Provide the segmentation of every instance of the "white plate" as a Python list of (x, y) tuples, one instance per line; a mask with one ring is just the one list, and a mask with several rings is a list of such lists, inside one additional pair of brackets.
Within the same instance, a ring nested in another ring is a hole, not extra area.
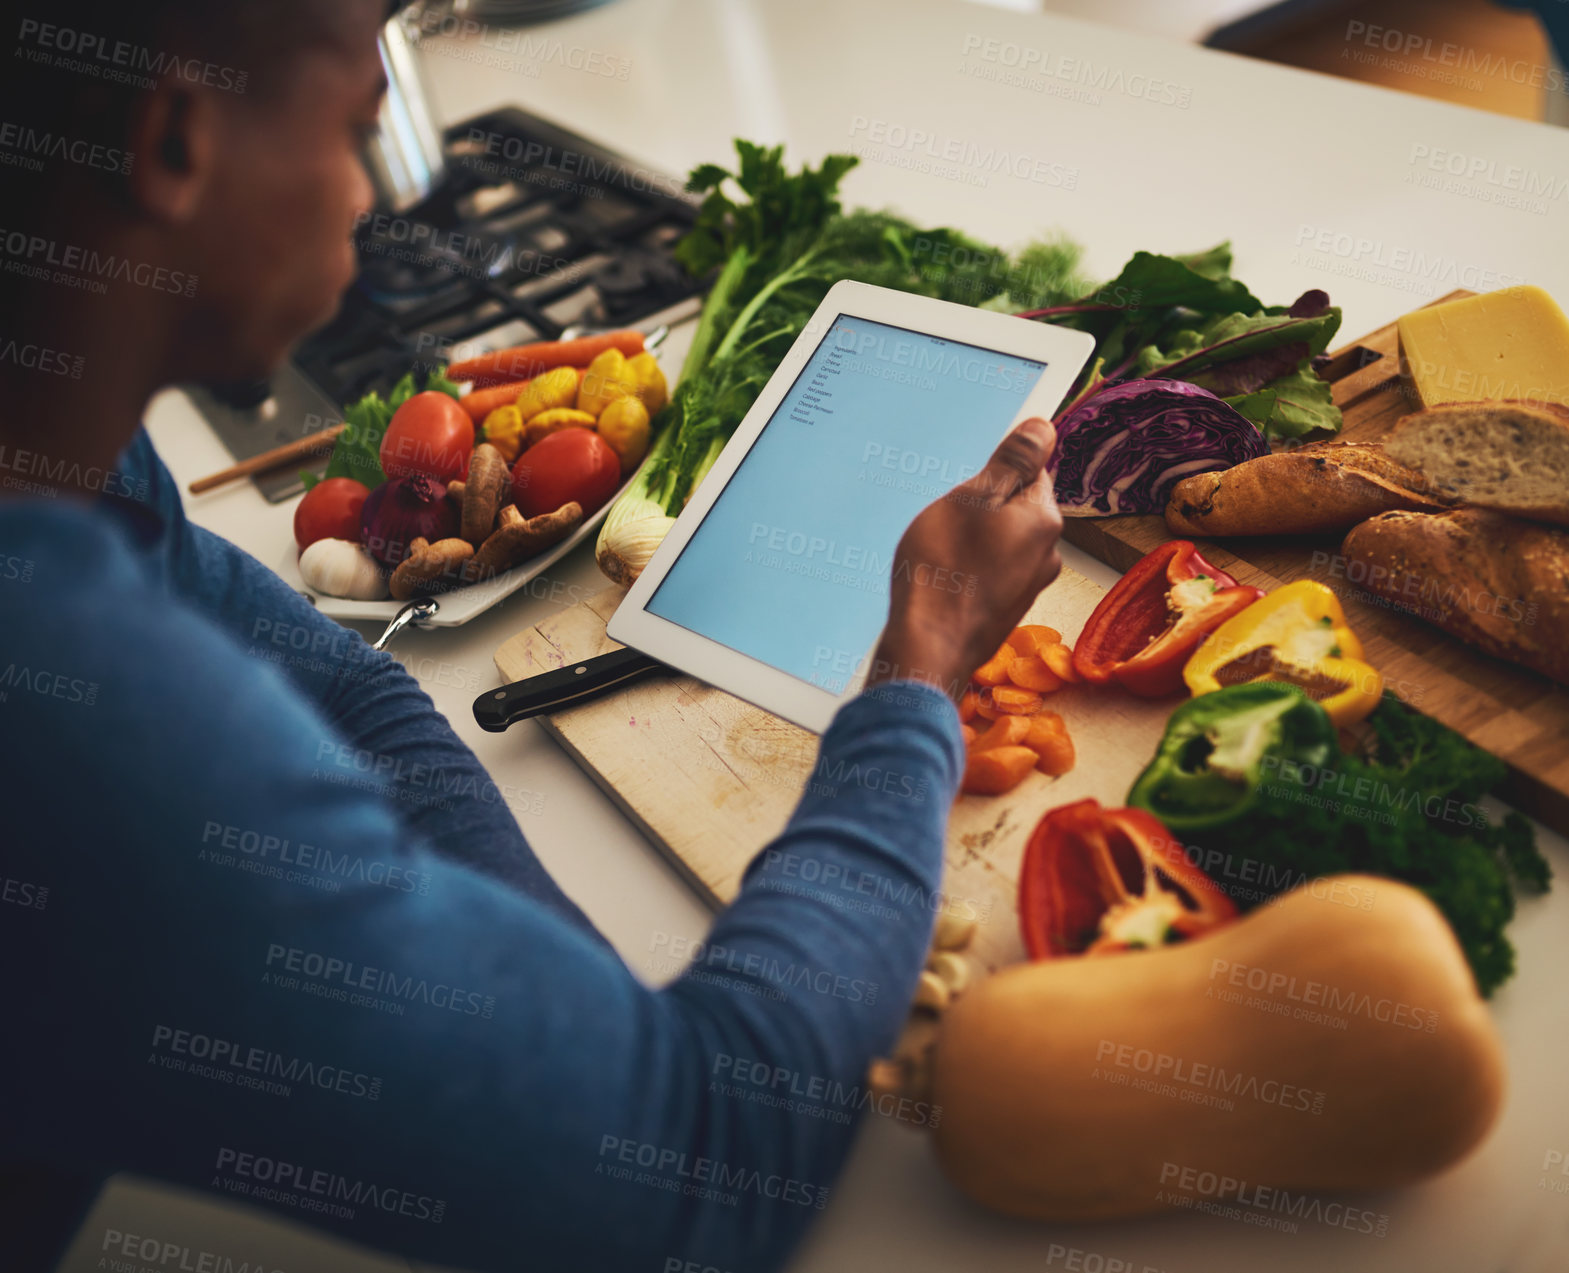
[[(589, 537), (595, 536), (609, 509), (641, 472), (641, 465), (603, 506), (587, 518), (565, 539), (508, 572), (486, 581), (436, 595), (437, 611), (428, 620), (417, 622), (418, 627), (445, 627), (462, 625), (528, 583)], [(362, 601), (333, 597), (306, 587), (297, 566), (297, 552), (291, 540), (287, 547), (284, 562), (277, 566), (278, 573), (291, 586), (312, 599), (318, 611), (336, 620), (356, 620), (389, 622), (406, 603), (398, 600)]]

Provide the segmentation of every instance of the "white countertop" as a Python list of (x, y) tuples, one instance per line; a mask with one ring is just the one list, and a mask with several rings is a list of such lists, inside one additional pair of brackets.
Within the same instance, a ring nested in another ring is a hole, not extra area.
[[(533, 31), (429, 41), (425, 57), (440, 118), (448, 122), (516, 103), (653, 166), (681, 175), (697, 162), (728, 160), (733, 136), (784, 143), (793, 164), (863, 144), (872, 150), (843, 186), (849, 204), (892, 207), (927, 225), (949, 224), (1007, 246), (1060, 229), (1086, 245), (1088, 270), (1109, 277), (1135, 249), (1188, 252), (1231, 237), (1239, 276), (1261, 297), (1280, 304), (1317, 285), (1345, 310), (1344, 336), (1370, 330), (1446, 290), (1532, 280), (1569, 303), (1569, 189), (1569, 132), (1058, 17), (1016, 13), (948, 0), (625, 0)], [(1523, 971), (1497, 1001), (1512, 1060), (1513, 1096), (1501, 1124), (1476, 1157), (1430, 1185), (1375, 1200), (1393, 1219), (1381, 1241), (1320, 1226), (1290, 1238), (1192, 1214), (1095, 1228), (1005, 1222), (970, 1207), (944, 1184), (919, 1134), (874, 1119), (795, 1267), (804, 1273), (873, 1269), (932, 1270), (1160, 1269), (1165, 1273), (1340, 1269), (1542, 1273), (1569, 1268), (1569, 1197), (1537, 1189), (1544, 1152), (1569, 1149), (1569, 1096), (1560, 1079), (1569, 1033), (1569, 997), (1555, 992), (1567, 927), (1542, 904), (1527, 904), (1512, 930)], [(499, 679), (490, 655), (511, 633), (604, 586), (586, 547), (493, 611), (456, 630), (405, 632), (392, 646), (497, 779), (546, 793), (542, 810), (520, 818), (541, 859), (636, 968), (651, 975), (650, 932), (702, 934), (710, 913), (585, 775), (532, 723), (492, 736), (473, 724), (471, 699)], [(191, 517), (272, 564), (288, 541), (292, 504), (268, 506), (247, 483), (186, 501)], [(181, 485), (230, 461), (181, 394), (164, 394), (148, 416), (153, 439)], [(593, 52), (629, 65), (625, 80), (572, 69)], [(1036, 79), (1024, 87), (980, 77), (1027, 60)], [(1114, 573), (1067, 547), (1073, 566), (1109, 585)], [(1569, 873), (1564, 841), (1543, 837), (1562, 881)], [(1508, 200), (1547, 186), (1539, 207), (1510, 207)], [(933, 153), (964, 156), (949, 174)]]

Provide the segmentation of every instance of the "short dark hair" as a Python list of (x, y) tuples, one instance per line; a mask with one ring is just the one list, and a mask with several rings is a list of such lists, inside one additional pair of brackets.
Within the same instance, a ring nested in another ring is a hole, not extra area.
[[(0, 73), (0, 123), (125, 150), (125, 127), (136, 98), (160, 76), (169, 74), (242, 92), (249, 98), (263, 100), (287, 83), (291, 58), (304, 48), (346, 43), (347, 37), (338, 0), (0, 0), (13, 45)], [(23, 203), (47, 194), (58, 176), (68, 180), (81, 176), (50, 165), (37, 182), (11, 183)], [(403, 2), (385, 1), (390, 14)]]

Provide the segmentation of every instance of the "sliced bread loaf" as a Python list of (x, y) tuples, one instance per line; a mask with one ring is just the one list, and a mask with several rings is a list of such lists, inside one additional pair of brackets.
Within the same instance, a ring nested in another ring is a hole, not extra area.
[(1553, 404), (1500, 401), (1441, 405), (1404, 417), (1382, 443), (1390, 458), (1420, 472), (1438, 491), (1472, 505), (1507, 512), (1530, 519), (1569, 527), (1569, 409)]

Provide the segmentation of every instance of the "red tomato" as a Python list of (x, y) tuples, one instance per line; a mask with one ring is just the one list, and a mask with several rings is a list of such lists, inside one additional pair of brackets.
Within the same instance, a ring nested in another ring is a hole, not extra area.
[(574, 426), (546, 436), (520, 455), (513, 470), (514, 499), (519, 510), (526, 518), (554, 511), (572, 500), (580, 504), (586, 518), (608, 501), (620, 485), (620, 462), (614, 450), (593, 430)]
[(380, 446), (379, 455), (382, 468), (388, 477), (428, 476), (445, 483), (463, 476), (475, 445), (474, 424), (467, 412), (449, 395), (436, 391), (424, 391), (409, 398), (394, 414)]
[(296, 508), (293, 520), (294, 537), (300, 550), (321, 539), (335, 538), (358, 542), (360, 538), (360, 523), (362, 506), (369, 493), (367, 487), (355, 480), (342, 477), (321, 480), (307, 493)]

